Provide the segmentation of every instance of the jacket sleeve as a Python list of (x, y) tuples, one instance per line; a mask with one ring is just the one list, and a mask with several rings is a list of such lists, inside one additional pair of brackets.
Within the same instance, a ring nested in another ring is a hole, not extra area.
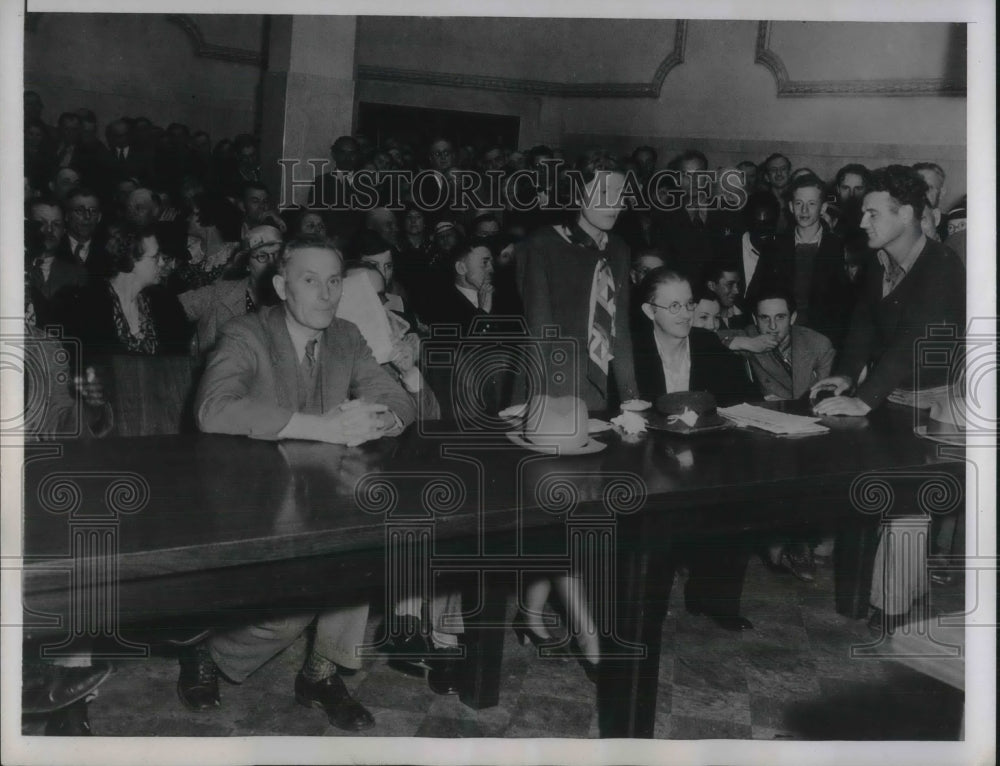
[(196, 418), (199, 428), (204, 432), (243, 435), (263, 439), (276, 439), (292, 417), (293, 410), (278, 405), (274, 400), (256, 396), (254, 382), (259, 374), (271, 374), (260, 370), (263, 351), (243, 323), (234, 322), (228, 324), (221, 332), (219, 341), (210, 355), (198, 389), (195, 405)]
[(412, 398), (376, 361), (369, 347), (357, 329), (352, 326), (350, 332), (353, 351), (353, 369), (350, 392), (352, 398), (362, 398), (370, 402), (386, 405), (399, 419), (401, 427), (405, 428), (416, 419), (416, 410)]

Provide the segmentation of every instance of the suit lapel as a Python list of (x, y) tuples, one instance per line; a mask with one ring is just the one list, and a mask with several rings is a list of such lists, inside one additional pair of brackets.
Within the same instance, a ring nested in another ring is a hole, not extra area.
[(286, 325), (283, 305), (269, 308), (266, 314), (260, 315), (260, 319), (266, 326), (270, 356), (275, 370), (275, 388), (279, 405), (294, 410), (298, 410), (297, 383), (297, 375), (298, 359)]

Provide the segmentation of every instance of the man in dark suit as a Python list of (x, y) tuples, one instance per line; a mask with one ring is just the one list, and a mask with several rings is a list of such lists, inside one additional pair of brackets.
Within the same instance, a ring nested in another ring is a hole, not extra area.
[(108, 184), (112, 185), (126, 178), (135, 178), (141, 181), (146, 181), (150, 175), (152, 159), (149, 153), (134, 142), (131, 124), (123, 119), (119, 119), (109, 124), (105, 131), (109, 151), (108, 168)]
[(65, 219), (61, 208), (55, 201), (47, 199), (37, 199), (31, 202), (28, 213), (29, 219), (41, 234), (41, 247), (39, 252), (33, 254), (31, 263), (26, 264), (29, 290), (34, 307), (38, 326), (69, 319), (65, 314), (65, 308), (72, 302), (67, 300), (70, 295), (87, 284), (88, 278), (85, 268), (60, 249), (65, 230)]
[(768, 192), (755, 192), (750, 194), (742, 211), (744, 231), (741, 236), (728, 238), (723, 241), (719, 251), (719, 257), (721, 261), (735, 264), (738, 272), (741, 291), (736, 304), (745, 312), (752, 310), (754, 292), (764, 279), (758, 274), (758, 267), (763, 253), (773, 246), (780, 209), (776, 197)]
[(103, 247), (103, 243), (99, 242), (97, 234), (102, 218), (101, 204), (96, 193), (83, 186), (71, 192), (64, 205), (66, 228), (66, 235), (61, 242), (58, 256), (83, 266), (91, 276), (103, 274), (105, 269)]
[[(746, 374), (742, 360), (724, 347), (717, 335), (709, 330), (690, 327), (696, 305), (689, 280), (667, 267), (649, 273), (639, 289), (643, 312), (649, 321), (646, 330), (633, 339), (638, 389), (642, 398), (653, 401), (663, 394), (690, 391), (706, 391), (712, 394), (720, 405), (725, 406), (759, 398)], [(740, 631), (753, 629), (752, 622), (738, 614), (744, 576), (751, 546), (740, 538), (695, 539), (681, 544), (676, 552), (689, 562), (690, 574), (685, 590), (685, 606), (691, 614), (705, 614), (725, 630)], [(670, 576), (672, 582), (674, 562), (666, 562)], [(666, 597), (671, 586), (666, 583)]]
[[(816, 403), (815, 410), (818, 415), (864, 416), (881, 404), (897, 388), (913, 390), (917, 385), (931, 387), (949, 383), (947, 367), (929, 365), (919, 352), (919, 340), (927, 336), (931, 325), (949, 324), (961, 331), (965, 322), (965, 270), (961, 262), (940, 243), (927, 238), (920, 229), (928, 187), (917, 171), (897, 164), (873, 171), (871, 185), (862, 205), (862, 227), (867, 234), (869, 247), (877, 251), (877, 260), (867, 272), (834, 375), (819, 381), (810, 389), (813, 394), (829, 389), (833, 395)], [(891, 632), (905, 621), (913, 603), (923, 597), (925, 576), (913, 576), (914, 566), (923, 573), (926, 563), (926, 548), (919, 534), (895, 535), (892, 520), (881, 528), (882, 536), (876, 555), (870, 599), (873, 610), (869, 626), (875, 633)], [(897, 544), (910, 550), (892, 552)]]
[[(355, 325), (334, 316), (341, 296), (343, 263), (339, 252), (329, 243), (293, 241), (283, 247), (273, 285), (282, 303), (227, 322), (209, 359), (196, 399), (196, 415), (200, 428), (206, 432), (240, 434), (262, 439), (302, 439), (350, 445), (400, 433), (416, 417), (411, 398), (381, 369)], [(218, 633), (182, 656), (178, 690), (183, 702), (195, 710), (219, 706), (217, 670), (239, 683), (273, 656), (291, 644), (314, 619), (317, 623), (314, 645), (294, 684), (298, 703), (324, 709), (333, 725), (353, 732), (373, 725), (371, 714), (352, 698), (337, 673), (337, 666), (360, 668), (354, 649), (363, 641), (369, 605), (361, 604), (314, 613), (286, 615), (251, 626)]]
[(331, 210), (328, 218), (331, 234), (342, 238), (345, 242), (353, 239), (363, 226), (364, 217), (362, 213), (353, 209), (353, 175), (360, 168), (362, 162), (360, 146), (354, 138), (345, 135), (336, 139), (330, 148), (334, 169), (316, 178), (311, 193), (309, 207)]
[(742, 329), (751, 323), (750, 314), (738, 305), (742, 284), (739, 273), (739, 265), (737, 261), (730, 261), (719, 258), (712, 262), (704, 272), (704, 287), (717, 297), (720, 307), (719, 321), (721, 329), (730, 330)]
[[(798, 325), (813, 329), (829, 338), (836, 349), (840, 346), (846, 330), (851, 304), (850, 288), (845, 268), (843, 242), (840, 237), (826, 229), (821, 219), (824, 206), (825, 184), (816, 176), (802, 175), (790, 184), (788, 209), (794, 221), (794, 229), (774, 239), (773, 247), (764, 249), (755, 274), (758, 284), (767, 283), (782, 284), (792, 291), (798, 307)], [(752, 306), (760, 297), (749, 292)]]

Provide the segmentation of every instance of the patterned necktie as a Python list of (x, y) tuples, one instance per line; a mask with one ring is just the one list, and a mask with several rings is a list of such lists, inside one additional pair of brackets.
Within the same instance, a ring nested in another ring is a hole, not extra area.
[(75, 261), (80, 261), (82, 259), (83, 243), (78, 242), (75, 247), (73, 253)]
[(607, 382), (609, 363), (613, 357), (612, 348), (614, 338), (615, 298), (615, 286), (612, 272), (607, 260), (603, 258), (598, 262), (595, 272), (593, 293), (594, 293), (593, 319), (588, 338), (588, 378), (603, 394), (607, 395)]
[(305, 349), (305, 355), (303, 359), (303, 369), (307, 377), (310, 379), (315, 375), (316, 365), (315, 348), (316, 350), (317, 339), (313, 339), (307, 342)]
[[(256, 313), (256, 305), (250, 290), (247, 290), (245, 294), (245, 309), (247, 314)], [(309, 353), (309, 347), (307, 343), (307, 356)], [(315, 344), (315, 340), (309, 342)]]
[(788, 374), (792, 375), (792, 366), (790, 361), (783, 355), (779, 349), (775, 348), (772, 353), (776, 359)]

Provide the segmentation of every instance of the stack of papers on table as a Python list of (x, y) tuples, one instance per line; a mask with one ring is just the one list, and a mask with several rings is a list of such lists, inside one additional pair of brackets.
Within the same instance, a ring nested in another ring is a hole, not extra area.
[(776, 434), (785, 435), (816, 434), (827, 432), (829, 429), (818, 422), (820, 418), (802, 416), (785, 413), (744, 403), (726, 408), (719, 408), (718, 412), (738, 425), (744, 427), (750, 426)]
[(904, 389), (896, 389), (886, 398), (891, 402), (920, 409), (930, 409), (935, 401), (943, 401), (948, 397), (949, 385), (945, 384), (937, 387), (914, 390)]

